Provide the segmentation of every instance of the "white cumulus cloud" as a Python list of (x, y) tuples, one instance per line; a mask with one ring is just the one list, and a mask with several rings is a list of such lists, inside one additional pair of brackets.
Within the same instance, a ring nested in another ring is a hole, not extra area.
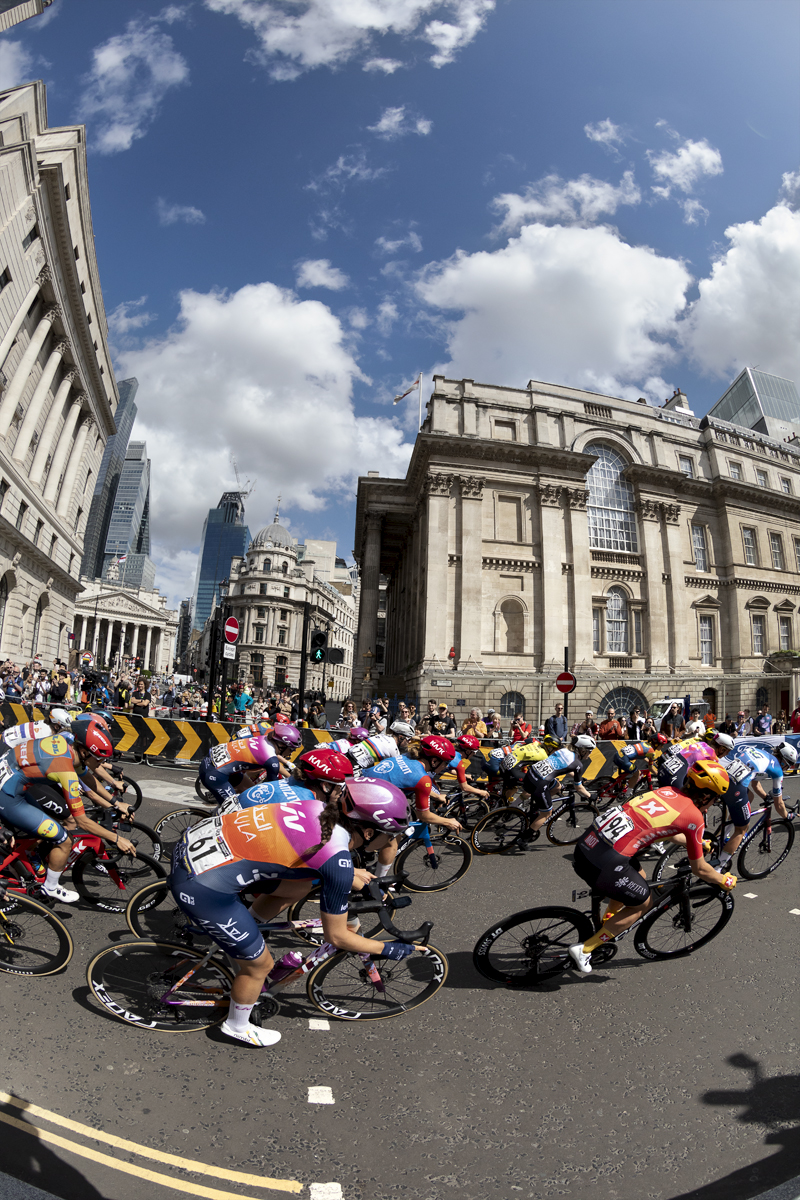
[(389, 254), (395, 254), (402, 248), (407, 246), (412, 252), (417, 253), (422, 251), (422, 242), (418, 234), (412, 228), (408, 233), (401, 237), (393, 239), (381, 236), (376, 239), (375, 243), (380, 253)]
[(787, 172), (783, 174), (781, 186), (781, 199), (792, 208), (800, 201), (800, 170), (793, 172)]
[(595, 124), (587, 123), (584, 127), (585, 134), (591, 140), (611, 148), (615, 148), (623, 143), (625, 139), (621, 127), (613, 123), (611, 119), (607, 118)]
[[(666, 150), (658, 152), (647, 150), (647, 156), (654, 174), (659, 182), (652, 188), (655, 193), (668, 199), (674, 187), (685, 193), (690, 193), (704, 176), (716, 176), (723, 172), (722, 154), (704, 138), (698, 141), (687, 139), (682, 142), (675, 151)], [(677, 139), (678, 135), (670, 131), (671, 135)]]
[(368, 126), (368, 130), (384, 140), (394, 140), (409, 134), (415, 134), (426, 137), (431, 131), (433, 122), (425, 118), (416, 116), (407, 111), (406, 105), (386, 108), (375, 125)]
[(297, 272), (296, 281), (297, 287), (321, 287), (336, 291), (346, 288), (350, 281), (348, 276), (337, 268), (333, 267), (328, 259), (319, 259), (315, 260), (306, 260), (297, 264)]
[(27, 82), (35, 77), (35, 57), (18, 41), (1, 39), (0, 44), (0, 89), (6, 89)]
[(680, 203), (684, 213), (684, 223), (688, 225), (697, 225), (701, 220), (705, 221), (709, 215), (709, 211), (696, 198), (688, 198)]
[(129, 21), (123, 33), (113, 36), (92, 51), (92, 68), (83, 81), (84, 89), (79, 104), (82, 114), (93, 127), (91, 142), (101, 153), (109, 154), (130, 149), (133, 141), (144, 136), (157, 115), (163, 100), (169, 90), (188, 81), (188, 64), (175, 48), (172, 38), (160, 26), (182, 18), (184, 10), (178, 6), (168, 6), (156, 18), (137, 17)]
[(438, 67), (451, 62), (458, 51), (475, 38), (495, 4), (495, 0), (290, 0), (204, 0), (206, 7), (212, 11), (233, 16), (255, 33), (258, 44), (257, 55), (275, 79), (293, 79), (305, 71), (324, 66), (336, 68), (355, 58), (363, 59), (364, 69), (390, 74), (403, 64), (395, 58), (375, 54), (375, 47), (381, 37), (390, 36), (426, 42), (433, 50), (429, 62)]
[(182, 222), (189, 224), (204, 224), (206, 220), (204, 213), (199, 209), (193, 206), (167, 202), (164, 198), (159, 198), (156, 205), (159, 222), (162, 226), (167, 226)]
[(500, 228), (503, 232), (511, 232), (532, 221), (594, 221), (604, 214), (613, 215), (620, 205), (637, 205), (641, 200), (641, 193), (634, 180), (633, 171), (626, 171), (618, 187), (585, 174), (576, 179), (564, 181), (555, 173), (527, 186), (522, 194), (506, 193), (494, 198), (493, 207), (496, 211), (505, 213)]

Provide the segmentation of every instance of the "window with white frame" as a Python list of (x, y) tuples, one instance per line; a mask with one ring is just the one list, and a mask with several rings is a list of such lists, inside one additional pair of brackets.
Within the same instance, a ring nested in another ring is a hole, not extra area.
[(768, 479), (767, 472), (760, 469), (756, 469), (756, 477), (758, 486), (764, 487), (764, 488), (768, 487)]
[(745, 563), (751, 566), (757, 566), (757, 549), (756, 532), (754, 528), (743, 527), (742, 534)]
[(712, 615), (708, 614), (701, 614), (699, 619), (700, 639), (700, 651), (701, 665), (714, 666), (714, 619)]
[(752, 617), (752, 642), (753, 654), (759, 656), (765, 655), (766, 629), (766, 620), (764, 615), (755, 613)]
[(742, 471), (741, 464), (737, 462), (729, 461), (729, 469), (731, 480), (742, 481)]
[(689, 478), (694, 478), (694, 463), (692, 458), (684, 455), (678, 455), (678, 460), (679, 470)]
[(260, 625), (254, 625), (254, 643), (260, 644), (264, 642), (264, 626)]
[(794, 544), (796, 563), (796, 568), (799, 573), (800, 571), (800, 539), (794, 538)]
[(587, 473), (586, 480), (589, 491), (589, 499), (587, 507), (590, 547), (601, 550), (636, 553), (638, 546), (634, 491), (630, 483), (623, 477), (622, 472), (628, 464), (625, 458), (612, 447), (599, 443), (592, 443), (585, 448), (585, 453), (597, 456), (597, 460)]
[(772, 564), (774, 569), (782, 571), (785, 569), (782, 539), (781, 535), (771, 531), (769, 535)]
[(791, 617), (786, 615), (781, 615), (779, 618), (779, 647), (781, 651), (788, 651), (792, 649)]
[(606, 625), (607, 649), (610, 654), (628, 654), (629, 648), (628, 625), (628, 607), (626, 595), (622, 588), (613, 587), (608, 590), (606, 609)]
[(593, 649), (594, 653), (600, 653), (601, 649), (601, 610), (598, 608), (593, 608), (592, 613)]
[(643, 650), (642, 625), (642, 613), (640, 609), (634, 609), (633, 613), (634, 645), (634, 653), (638, 654), (642, 654)]
[(695, 563), (695, 567), (698, 572), (706, 572), (708, 569), (708, 557), (706, 531), (704, 526), (692, 524), (692, 544)]
[(781, 477), (780, 481), (781, 485), (782, 491), (787, 494), (792, 494), (792, 486), (791, 479), (787, 477)]

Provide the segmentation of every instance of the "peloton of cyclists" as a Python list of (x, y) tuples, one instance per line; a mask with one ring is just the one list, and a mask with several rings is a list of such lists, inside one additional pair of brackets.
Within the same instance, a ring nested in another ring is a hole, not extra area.
[[(585, 733), (574, 737), (573, 749), (561, 746), (560, 741), (551, 735), (546, 735), (543, 742), (546, 749), (554, 747), (546, 759), (533, 764), (523, 780), (522, 787), (530, 797), (530, 815), (533, 819), (530, 825), (519, 837), (518, 842), (524, 846), (529, 845), (538, 838), (540, 829), (547, 821), (553, 805), (553, 797), (560, 789), (560, 780), (569, 775), (573, 779), (576, 793), (586, 799), (591, 799), (590, 793), (580, 781), (592, 752), (596, 747), (596, 740)], [(538, 815), (533, 818), (534, 810)]]
[(751, 803), (756, 797), (767, 800), (766, 792), (757, 779), (764, 777), (772, 781), (770, 800), (775, 807), (780, 817), (786, 818), (788, 814), (783, 797), (784, 770), (797, 767), (798, 755), (794, 746), (784, 742), (775, 747), (744, 745), (734, 746), (732, 742), (730, 748), (721, 759), (721, 764), (729, 773), (732, 783), (731, 794), (726, 797), (728, 813), (734, 825), (733, 832), (720, 851), (717, 865), (722, 869), (726, 868), (738, 848), (747, 829), (751, 815)]

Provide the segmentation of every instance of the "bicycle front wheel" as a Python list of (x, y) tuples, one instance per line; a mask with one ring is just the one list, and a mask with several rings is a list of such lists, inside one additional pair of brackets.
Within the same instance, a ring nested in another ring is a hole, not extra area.
[(61, 921), (48, 908), (27, 896), (7, 892), (0, 900), (0, 972), (26, 976), (47, 976), (61, 971), (71, 959), (74, 948), (69, 932)]
[(584, 834), (588, 831), (597, 815), (597, 810), (593, 805), (585, 803), (565, 804), (555, 810), (546, 823), (545, 830), (548, 840), (555, 845), (564, 846), (576, 844)]
[(210, 937), (194, 925), (177, 904), (166, 880), (156, 880), (143, 887), (131, 897), (125, 910), (125, 920), (132, 934), (138, 938), (195, 947), (206, 948), (210, 942)]
[(744, 877), (752, 880), (763, 879), (777, 869), (785, 859), (791, 850), (795, 836), (792, 822), (786, 819), (775, 819), (758, 831), (740, 850), (737, 861), (738, 872)]
[(462, 827), (468, 831), (472, 829), (478, 821), (489, 813), (490, 809), (488, 803), (480, 797), (463, 797), (447, 805), (442, 815), (458, 820)]
[(154, 829), (162, 844), (162, 851), (164, 858), (168, 864), (171, 860), (172, 850), (188, 828), (211, 815), (209, 812), (194, 808), (183, 808), (171, 811), (157, 821)]
[[(228, 1013), (230, 988), (234, 977), (226, 966), (215, 960), (198, 967), (204, 956), (200, 951), (165, 943), (141, 940), (107, 947), (92, 960), (87, 970), (87, 982), (94, 997), (107, 1011), (124, 1022), (144, 1028), (168, 1032), (189, 1032), (206, 1029), (221, 1022)], [(178, 988), (179, 981), (191, 971), (190, 978)]]
[(474, 852), (480, 855), (500, 854), (514, 846), (520, 834), (529, 827), (528, 817), (518, 807), (508, 806), (496, 809), (476, 824), (471, 833), (470, 843)]
[(121, 855), (109, 858), (100, 857), (93, 850), (88, 850), (78, 859), (72, 870), (72, 881), (82, 899), (96, 909), (107, 912), (124, 913), (133, 894), (147, 884), (167, 876), (163, 866), (145, 854), (137, 854), (136, 858)]
[(120, 798), (134, 810), (137, 810), (142, 803), (143, 795), (141, 787), (136, 780), (122, 773), (120, 779), (124, 786), (124, 790)]
[(470, 845), (453, 833), (435, 841), (430, 852), (422, 841), (414, 839), (397, 856), (393, 865), (394, 872), (402, 877), (403, 887), (415, 892), (430, 892), (444, 890), (459, 880), (469, 869), (472, 863), (473, 855)]
[[(425, 1003), (442, 987), (447, 976), (448, 964), (444, 954), (432, 946), (415, 946), (414, 953), (402, 960), (377, 959), (366, 962), (357, 954), (340, 952), (322, 962), (308, 976), (306, 988), (308, 997), (313, 1004), (327, 1015), (344, 1020), (375, 1020), (398, 1016)], [(373, 983), (375, 968), (379, 978)]]
[(524, 987), (539, 984), (564, 972), (572, 964), (567, 950), (570, 945), (586, 941), (594, 931), (589, 917), (575, 910), (561, 907), (541, 907), (516, 913), (490, 927), (478, 940), (473, 951), (473, 963), (477, 971), (486, 978), (509, 987)]
[(199, 777), (195, 781), (194, 787), (196, 795), (201, 802), (212, 805), (217, 803), (216, 799), (203, 785)]
[(728, 922), (733, 912), (734, 902), (732, 894), (712, 884), (698, 882), (691, 885), (685, 899), (677, 887), (670, 905), (646, 917), (635, 931), (634, 944), (637, 953), (648, 960), (676, 958), (687, 956), (717, 936)]

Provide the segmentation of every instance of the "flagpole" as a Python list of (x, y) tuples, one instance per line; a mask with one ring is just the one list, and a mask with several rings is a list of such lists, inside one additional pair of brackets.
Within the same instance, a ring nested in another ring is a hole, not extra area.
[(420, 371), (419, 376), (419, 409), (418, 432), (421, 428), (422, 422), (422, 371)]

